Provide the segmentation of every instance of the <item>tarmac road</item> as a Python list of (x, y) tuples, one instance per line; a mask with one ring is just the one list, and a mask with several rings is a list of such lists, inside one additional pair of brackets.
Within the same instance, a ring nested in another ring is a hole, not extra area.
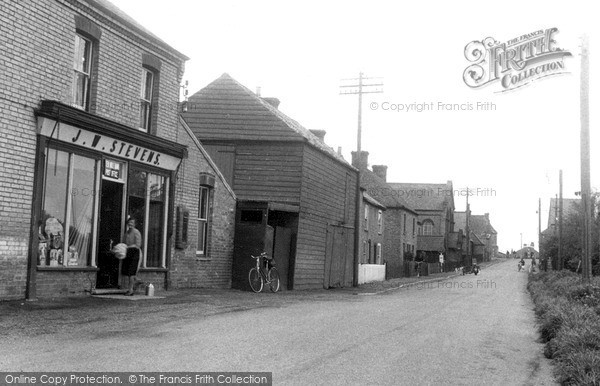
[[(199, 312), (196, 307), (205, 307), (202, 303), (165, 305), (159, 309), (121, 308), (63, 318), (51, 332), (33, 324), (18, 332), (14, 325), (10, 334), (0, 335), (0, 370), (17, 371), (272, 371), (274, 384), (306, 385), (311, 384), (447, 384), (544, 385), (553, 384), (549, 362), (542, 354), (543, 346), (536, 341), (538, 336), (531, 302), (526, 289), (527, 273), (516, 271), (516, 262), (511, 260), (483, 269), (479, 275), (461, 275), (439, 282), (419, 283), (369, 296), (343, 291), (323, 291), (315, 293), (292, 292), (285, 294), (237, 294), (236, 298), (249, 307), (232, 306), (213, 313)], [(221, 301), (227, 302), (230, 290)]]

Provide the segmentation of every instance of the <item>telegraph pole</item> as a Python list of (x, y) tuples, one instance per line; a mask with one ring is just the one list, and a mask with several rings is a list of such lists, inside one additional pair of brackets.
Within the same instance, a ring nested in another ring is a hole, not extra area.
[(469, 194), (469, 189), (467, 186), (466, 207), (466, 223), (467, 245), (467, 260), (472, 266), (472, 260), (470, 248), (470, 228), (469, 224), (470, 220), (470, 215)]
[[(344, 95), (349, 94), (358, 95), (358, 119), (357, 142), (357, 151), (356, 155), (358, 160), (362, 159), (361, 148), (362, 124), (362, 95), (368, 93), (383, 93), (382, 87), (383, 83), (364, 83), (364, 81), (369, 81), (382, 78), (365, 78), (361, 71), (358, 78), (348, 79), (342, 79), (342, 82), (351, 82), (351, 84), (344, 84), (340, 85), (341, 90), (339, 95)], [(355, 220), (354, 245), (354, 271), (353, 286), (358, 286), (358, 280), (359, 256), (360, 242), (360, 235), (358, 231), (360, 227), (361, 213), (362, 195), (360, 188), (362, 170), (362, 166), (359, 160), (356, 185)], [(355, 84), (356, 80), (359, 83)]]
[(558, 258), (557, 269), (562, 271), (564, 264), (563, 266), (562, 246), (563, 224), (563, 177), (562, 170), (559, 170), (559, 200), (558, 205), (559, 209), (558, 224)]
[(538, 205), (538, 246), (539, 260), (541, 263), (542, 255), (542, 250), (541, 246), (542, 240), (541, 219), (541, 198), (539, 198)]
[[(358, 95), (358, 119), (357, 142), (357, 156), (360, 157), (361, 149), (362, 125), (362, 95), (369, 93), (383, 93), (383, 82), (375, 80), (383, 78), (370, 78), (364, 77), (364, 75), (361, 71), (358, 78), (342, 79), (342, 82), (351, 82), (351, 84), (344, 84), (340, 85), (341, 90), (339, 95)], [(374, 81), (379, 83), (368, 83)]]
[(583, 215), (582, 262), (582, 279), (585, 284), (589, 284), (591, 279), (591, 251), (592, 247), (591, 232), (591, 207), (590, 203), (591, 189), (590, 176), (589, 113), (589, 72), (588, 41), (587, 36), (583, 35), (582, 40), (580, 92), (580, 111), (581, 129), (580, 133), (581, 175), (581, 191)]

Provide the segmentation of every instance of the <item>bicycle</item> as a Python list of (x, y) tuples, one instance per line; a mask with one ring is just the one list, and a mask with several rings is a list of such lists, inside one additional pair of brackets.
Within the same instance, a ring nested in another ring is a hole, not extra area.
[[(256, 260), (256, 266), (249, 271), (249, 283), (252, 290), (257, 293), (262, 291), (264, 283), (269, 284), (271, 292), (277, 292), (280, 288), (280, 280), (278, 271), (274, 266), (274, 259), (269, 257), (265, 251), (258, 256), (251, 255), (252, 258)], [(260, 262), (260, 258), (263, 258), (264, 262), (264, 267), (261, 266)]]

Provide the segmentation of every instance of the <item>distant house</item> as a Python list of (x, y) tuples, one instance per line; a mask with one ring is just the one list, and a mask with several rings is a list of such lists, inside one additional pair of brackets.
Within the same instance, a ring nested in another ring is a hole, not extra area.
[(234, 191), (238, 199), (232, 285), (236, 288), (247, 288), (247, 273), (253, 262), (250, 256), (265, 251), (273, 254), (282, 279), (283, 287), (289, 289), (327, 288), (353, 285), (358, 262), (355, 253), (355, 230), (358, 183), (358, 171), (324, 142), (324, 131), (309, 131), (278, 109), (279, 101), (275, 98), (261, 98), (227, 74), (223, 75), (189, 98), (183, 118), (210, 155)]
[(426, 261), (432, 263), (439, 263), (439, 254), (444, 253), (447, 262), (455, 262), (459, 259), (460, 253), (452, 239), (452, 233), (454, 229), (454, 203), (452, 181), (443, 184), (423, 183), (388, 183), (395, 195), (405, 199), (409, 207), (413, 208), (418, 213), (417, 228), (417, 254), (423, 255)]
[(524, 247), (517, 251), (516, 252), (517, 258), (521, 259), (522, 258), (531, 258), (532, 256), (536, 259), (539, 259), (539, 252), (532, 247), (530, 246), (524, 246)]
[[(497, 232), (491, 224), (489, 217), (489, 213), (485, 213), (484, 215), (475, 215), (471, 214), (469, 217), (469, 229), (471, 233), (477, 236), (477, 243), (481, 242), (484, 247), (481, 259), (484, 261), (488, 261), (495, 257), (498, 251), (497, 240)], [(459, 230), (466, 234), (466, 229), (467, 217), (466, 212), (455, 211), (454, 215), (455, 225), (455, 230)]]
[[(405, 199), (395, 193), (387, 183), (387, 165), (376, 165), (372, 166), (373, 171), (368, 169), (368, 152), (362, 151), (359, 156), (356, 152), (352, 152), (353, 165), (361, 170), (360, 179), (361, 190), (363, 194), (363, 204), (360, 213), (364, 213), (363, 222), (360, 231), (359, 254), (363, 263), (371, 261), (368, 257), (372, 252), (379, 256), (383, 252), (383, 258), (376, 260), (378, 264), (386, 264), (385, 271), (385, 277), (389, 278), (400, 277), (403, 273), (403, 264), (406, 259), (411, 259), (416, 254), (417, 234), (417, 212), (409, 206)], [(377, 226), (373, 230), (373, 224), (369, 222), (369, 218), (375, 215), (369, 212), (373, 210), (377, 210)], [(377, 245), (372, 243), (382, 243), (382, 247)], [(375, 202), (383, 208), (377, 208)], [(369, 267), (363, 267), (366, 271)]]

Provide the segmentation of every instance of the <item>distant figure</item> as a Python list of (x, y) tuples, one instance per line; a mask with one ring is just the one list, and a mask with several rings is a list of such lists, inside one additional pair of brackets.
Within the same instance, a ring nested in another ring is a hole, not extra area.
[(443, 268), (444, 262), (444, 256), (442, 252), (440, 252), (439, 257), (440, 272), (444, 272), (444, 266)]

